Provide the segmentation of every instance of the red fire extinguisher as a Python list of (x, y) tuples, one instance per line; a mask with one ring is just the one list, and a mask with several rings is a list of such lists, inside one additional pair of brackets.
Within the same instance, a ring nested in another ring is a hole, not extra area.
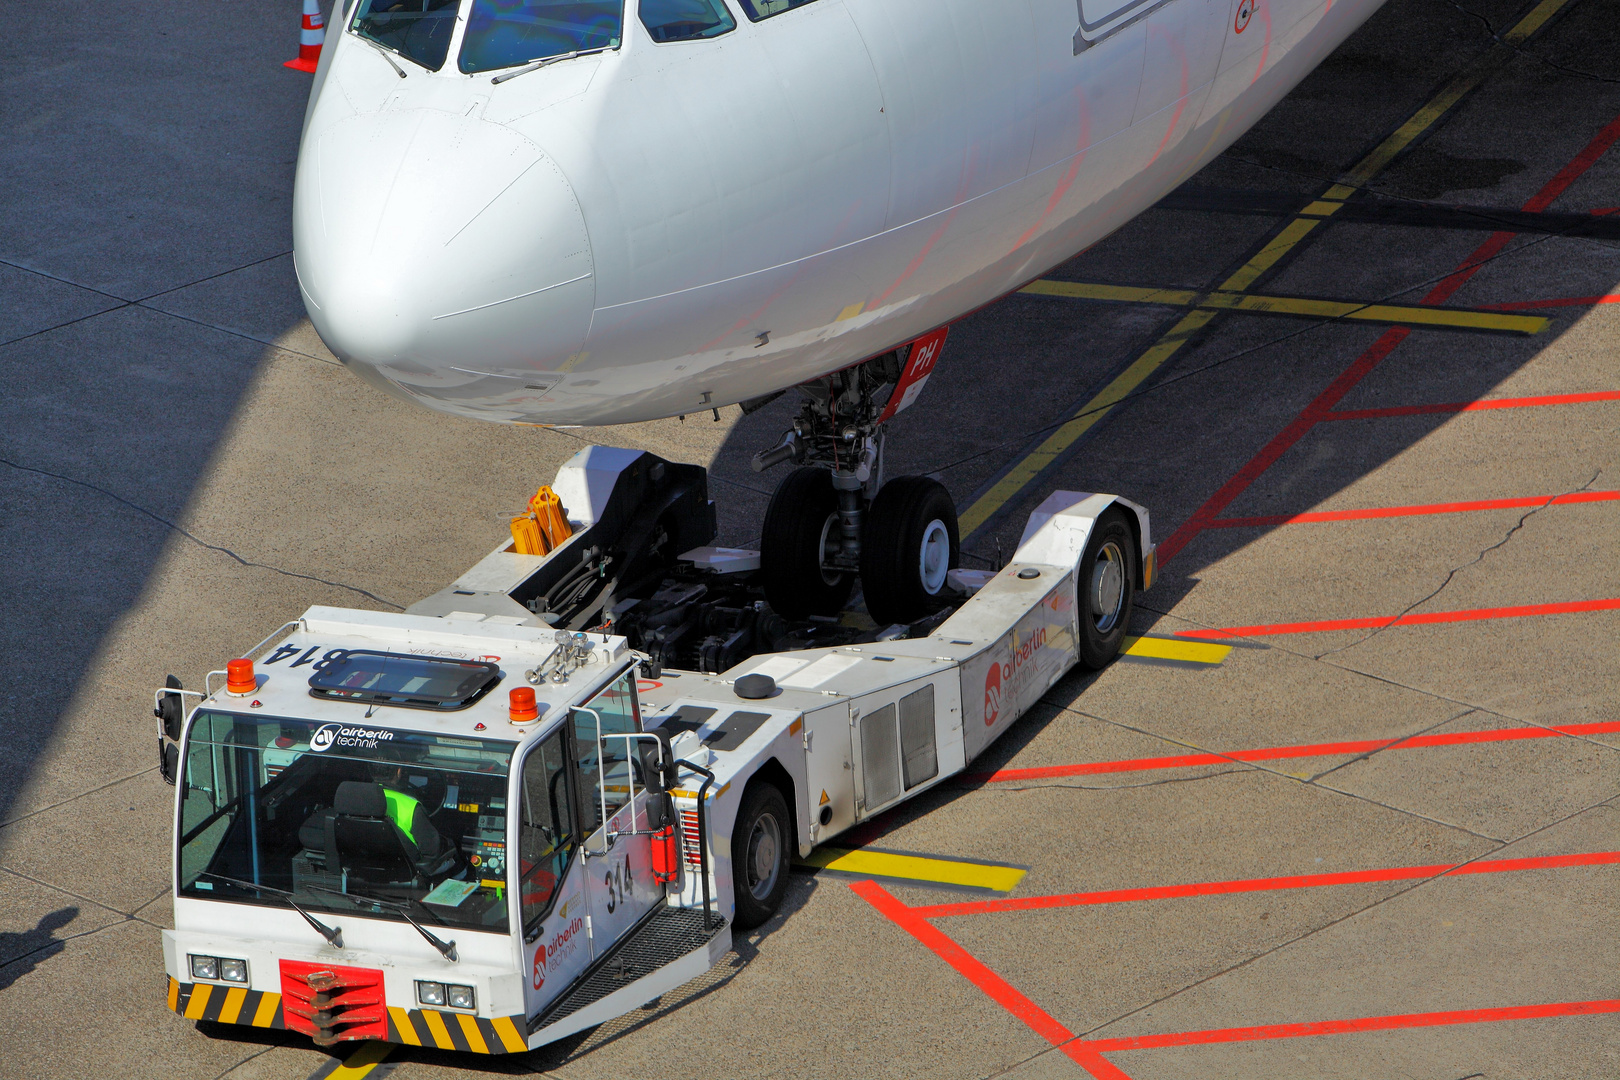
[(674, 826), (668, 825), (654, 833), (651, 840), (651, 866), (654, 879), (660, 883), (669, 883), (675, 881), (679, 872), (677, 845)]

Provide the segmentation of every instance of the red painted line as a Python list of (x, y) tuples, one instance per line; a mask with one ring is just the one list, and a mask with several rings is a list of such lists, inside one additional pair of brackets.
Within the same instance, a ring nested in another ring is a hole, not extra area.
[(1381, 617), (1281, 624), (1269, 624), (1206, 630), (1178, 631), (1175, 636), (1202, 639), (1267, 636), (1351, 629), (1370, 629), (1394, 626), (1423, 625), (1469, 621), (1578, 613), (1620, 609), (1620, 597), (1599, 600), (1410, 614), (1398, 617)]
[(1089, 1046), (992, 970), (874, 881), (853, 882), (849, 887), (890, 920), (932, 951), (965, 978), (1037, 1034), (1062, 1051), (1097, 1080), (1130, 1080), (1127, 1074), (1102, 1057), (1100, 1052)]
[(1383, 750), (1402, 750), (1620, 732), (1620, 721), (1550, 726), (1535, 726), (1478, 730), (1419, 736), (1394, 740), (1367, 740), (1285, 746), (1233, 751), (1226, 753), (1204, 753), (1018, 769), (1003, 769), (990, 773), (964, 774), (966, 780), (997, 783), (1126, 772), (1148, 771), (1216, 764), (1292, 759), (1362, 753)]
[(1090, 1045), (1101, 1051), (1114, 1051), (1237, 1042), (1260, 1041), (1312, 1036), (1541, 1018), (1620, 1013), (1620, 1000), (1593, 1000), (1500, 1008), (1421, 1013), (1309, 1023), (1209, 1030), (1123, 1038), (1088, 1040)]
[(1332, 421), (1494, 410), (1499, 409), (1550, 406), (1610, 401), (1620, 401), (1620, 390), (1588, 393), (1480, 400), (1472, 402), (1446, 403), (1330, 412), (1317, 417), (1323, 421)]
[(926, 906), (908, 909), (917, 917), (929, 919), (960, 916), (1113, 904), (1155, 900), (1409, 880), (1583, 866), (1620, 864), (1620, 851), (1542, 857), (1477, 861), (1465, 864), (1446, 864), (1210, 882)]
[(1481, 305), (1482, 310), (1512, 311), (1581, 306), (1595, 306), (1607, 304), (1620, 303), (1620, 293), (1596, 296), (1560, 298)]
[(1290, 424), (1264, 447), (1167, 539), (1158, 546), (1157, 561), (1161, 568), (1289, 449), (1314, 427), (1320, 415), (1329, 412), (1356, 384), (1376, 367), (1411, 332), (1408, 328), (1396, 326), (1388, 329)]
[(1440, 514), (1614, 501), (1620, 500), (1620, 491), (1581, 492), (1562, 495), (1404, 506), (1328, 512), (1310, 512), (1302, 514), (1220, 519), (1211, 520), (1205, 527), (1211, 529), (1245, 527), (1265, 527), (1295, 524), (1332, 522)]

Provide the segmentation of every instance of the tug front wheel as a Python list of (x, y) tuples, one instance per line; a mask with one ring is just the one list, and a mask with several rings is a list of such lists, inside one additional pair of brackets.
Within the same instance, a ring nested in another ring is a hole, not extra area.
[(761, 570), (765, 595), (772, 609), (784, 618), (799, 619), (811, 615), (836, 615), (842, 610), (854, 586), (853, 574), (823, 569), (828, 556), (836, 552), (842, 540), (837, 498), (828, 469), (802, 466), (788, 475), (773, 493), (764, 521), (761, 545)]
[(926, 477), (911, 476), (892, 479), (881, 488), (867, 512), (861, 551), (861, 579), (868, 613), (879, 626), (897, 623), (909, 623), (937, 611), (945, 603), (947, 575), (959, 562), (959, 538), (957, 517), (952, 500), (942, 484)]
[(779, 908), (787, 887), (790, 846), (796, 842), (791, 835), (791, 820), (785, 798), (775, 786), (767, 782), (756, 782), (748, 786), (743, 795), (732, 834), (732, 864), (735, 904), (734, 927), (743, 930), (752, 929), (766, 922)]
[(1133, 534), (1122, 509), (1116, 505), (1103, 513), (1096, 521), (1077, 572), (1077, 584), (1081, 597), (1079, 617), (1079, 650), (1081, 663), (1090, 670), (1100, 670), (1113, 660), (1121, 648), (1133, 608), (1137, 569), (1137, 550)]

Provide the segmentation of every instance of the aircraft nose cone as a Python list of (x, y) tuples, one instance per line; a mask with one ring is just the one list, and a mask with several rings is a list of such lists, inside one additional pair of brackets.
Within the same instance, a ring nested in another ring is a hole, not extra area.
[(417, 109), (348, 116), (307, 140), (301, 155), (294, 207), (295, 262), (311, 320), (330, 348), (362, 375), (454, 411), (457, 397), (487, 397), (491, 389), (485, 373), (521, 375), (555, 367), (581, 348), (596, 295), (589, 241), (575, 193), (555, 163), (530, 141), (500, 125), (435, 110)]

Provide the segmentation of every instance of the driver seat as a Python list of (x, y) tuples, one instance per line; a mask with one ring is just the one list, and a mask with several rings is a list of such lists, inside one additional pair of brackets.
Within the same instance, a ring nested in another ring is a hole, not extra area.
[(426, 852), (388, 818), (386, 799), (382, 787), (375, 783), (344, 781), (336, 789), (332, 812), (324, 821), (324, 843), (328, 873), (341, 867), (355, 877), (374, 883), (413, 885), (429, 868), (424, 864), (440, 862), (441, 837), (419, 816), (416, 830), (428, 829), (423, 839)]

